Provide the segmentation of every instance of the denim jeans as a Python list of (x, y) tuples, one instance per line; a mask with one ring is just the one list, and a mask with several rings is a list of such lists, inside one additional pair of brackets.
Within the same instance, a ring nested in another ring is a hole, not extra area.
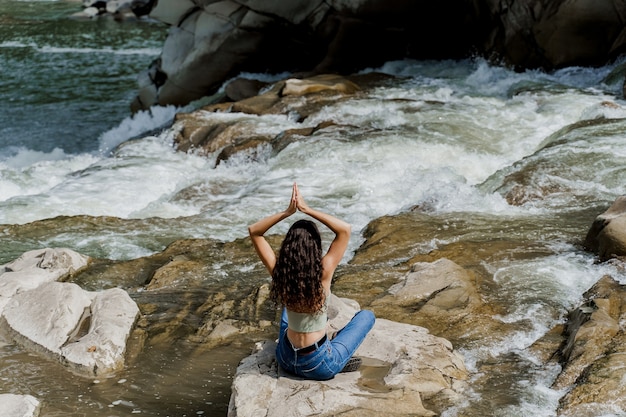
[(283, 307), (278, 343), (276, 350), (276, 356), (278, 363), (285, 371), (303, 378), (317, 380), (327, 380), (332, 378), (341, 371), (365, 338), (367, 334), (374, 325), (375, 319), (373, 312), (366, 310), (362, 310), (356, 313), (349, 323), (331, 340), (328, 339), (313, 352), (305, 354), (298, 354), (287, 337), (288, 324), (286, 311)]

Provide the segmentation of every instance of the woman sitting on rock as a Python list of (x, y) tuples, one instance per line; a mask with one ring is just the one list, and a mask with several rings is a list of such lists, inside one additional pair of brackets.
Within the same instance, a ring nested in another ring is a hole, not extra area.
[[(351, 228), (349, 224), (332, 216), (310, 208), (305, 202), (294, 182), (290, 203), (286, 210), (267, 217), (249, 226), (249, 233), (257, 253), (272, 277), (270, 298), (283, 307), (276, 357), (283, 370), (307, 379), (324, 380), (333, 378), (337, 373), (355, 370), (360, 366), (360, 359), (351, 357), (374, 325), (375, 319), (374, 314), (368, 310), (359, 311), (344, 328), (330, 340), (326, 333), (328, 304), (330, 295), (332, 277), (348, 246)], [(298, 220), (289, 228), (277, 256), (263, 235), (274, 225), (299, 211), (324, 224), (336, 235), (326, 254), (322, 256), (321, 236), (315, 224), (308, 220)]]

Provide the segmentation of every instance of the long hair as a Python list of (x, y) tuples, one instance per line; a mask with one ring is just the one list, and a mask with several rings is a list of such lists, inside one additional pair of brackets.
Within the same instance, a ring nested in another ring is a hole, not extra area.
[(323, 306), (325, 296), (322, 284), (322, 258), (321, 237), (316, 225), (308, 220), (299, 220), (292, 225), (286, 235), (281, 246), (273, 273), (270, 297), (276, 303), (287, 307), (292, 311), (302, 313), (314, 313), (320, 310)]

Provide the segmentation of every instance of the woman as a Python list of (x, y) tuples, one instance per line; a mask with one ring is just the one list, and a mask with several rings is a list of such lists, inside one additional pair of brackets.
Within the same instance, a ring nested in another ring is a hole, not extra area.
[[(361, 362), (352, 356), (374, 324), (375, 318), (373, 312), (366, 310), (359, 311), (345, 327), (331, 340), (326, 335), (327, 310), (330, 297), (332, 277), (348, 246), (351, 229), (349, 224), (330, 215), (311, 208), (306, 204), (294, 182), (290, 203), (286, 210), (267, 217), (249, 226), (249, 233), (257, 253), (272, 277), (270, 298), (283, 306), (282, 316), (276, 355), (280, 367), (291, 373), (307, 379), (323, 380), (332, 379), (337, 373), (356, 370)], [(263, 235), (274, 225), (296, 213), (300, 211), (325, 225), (336, 234), (326, 254), (322, 256), (321, 237), (314, 222), (307, 220), (300, 220), (291, 225), (277, 256)]]

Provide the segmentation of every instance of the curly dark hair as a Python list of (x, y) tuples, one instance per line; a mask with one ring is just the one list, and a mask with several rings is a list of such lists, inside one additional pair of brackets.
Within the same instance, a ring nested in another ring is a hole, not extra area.
[(325, 296), (322, 284), (322, 258), (321, 237), (317, 227), (311, 220), (299, 220), (292, 225), (286, 235), (281, 246), (273, 273), (270, 297), (275, 303), (288, 307), (292, 311), (302, 313), (314, 313), (320, 310), (323, 306)]

